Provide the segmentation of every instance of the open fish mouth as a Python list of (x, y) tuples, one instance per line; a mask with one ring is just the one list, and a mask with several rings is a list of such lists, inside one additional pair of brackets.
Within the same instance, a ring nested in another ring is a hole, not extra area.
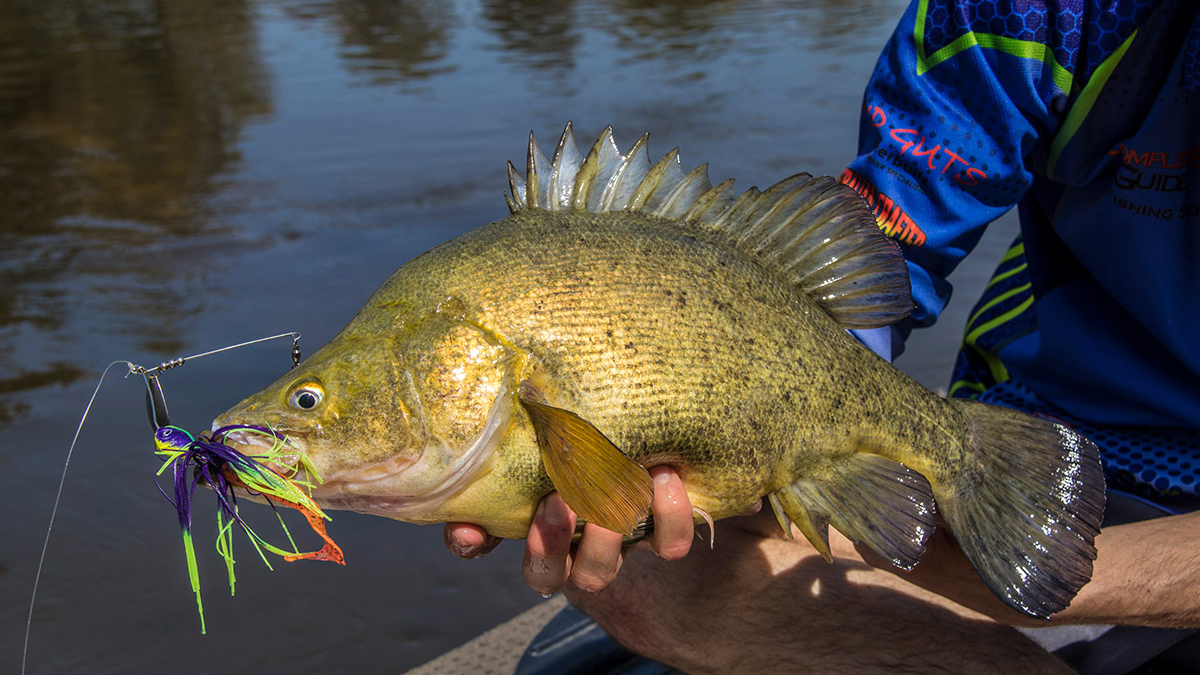
[(273, 428), (239, 424), (220, 426), (214, 422), (211, 434), (213, 439), (238, 451), (266, 468), (295, 483), (304, 485), (313, 498), (332, 508), (370, 512), (389, 512), (394, 510), (396, 500), (371, 495), (373, 485), (379, 485), (396, 478), (420, 459), (420, 455), (414, 456), (394, 457), (353, 469), (340, 471), (330, 475), (318, 475), (296, 438), (303, 435), (297, 432), (282, 432)]
[(304, 454), (291, 439), (295, 434), (282, 433), (270, 428), (241, 425), (218, 426), (214, 423), (211, 435), (213, 440), (228, 446), (283, 477), (296, 482), (318, 482), (305, 465)]

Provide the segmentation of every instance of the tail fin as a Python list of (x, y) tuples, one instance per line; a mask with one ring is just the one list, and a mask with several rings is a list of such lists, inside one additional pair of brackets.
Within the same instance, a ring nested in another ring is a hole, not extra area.
[(938, 506), (965, 553), (988, 587), (1009, 605), (1032, 616), (1046, 618), (1066, 607), (1083, 585), (1089, 582), (1096, 553), (1094, 542), (1104, 510), (1104, 481), (1097, 448), (1091, 441), (1058, 423), (1010, 410), (970, 401), (954, 400), (966, 420), (965, 449), (967, 467), (956, 484), (936, 491)]

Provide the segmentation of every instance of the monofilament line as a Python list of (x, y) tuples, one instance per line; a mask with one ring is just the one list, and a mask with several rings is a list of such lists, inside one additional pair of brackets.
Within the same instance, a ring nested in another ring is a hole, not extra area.
[(125, 364), (131, 374), (135, 366), (131, 362), (118, 360), (110, 363), (103, 372), (84, 410), (69, 448), (57, 491), (41, 552), (36, 572), (27, 619), (21, 666), (21, 674), (25, 673), (32, 619), (38, 588), (50, 537), (61, 498), (70, 461), (81, 431), (96, 397), (109, 371), (118, 364)]

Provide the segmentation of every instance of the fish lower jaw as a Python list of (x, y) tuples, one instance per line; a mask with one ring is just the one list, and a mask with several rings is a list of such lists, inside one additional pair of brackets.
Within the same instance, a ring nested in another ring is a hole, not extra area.
[(354, 494), (323, 495), (314, 490), (313, 497), (324, 510), (342, 510), (390, 518), (416, 524), (425, 524), (442, 521), (431, 515), (440, 504), (441, 500), (423, 499), (420, 495), (398, 497)]

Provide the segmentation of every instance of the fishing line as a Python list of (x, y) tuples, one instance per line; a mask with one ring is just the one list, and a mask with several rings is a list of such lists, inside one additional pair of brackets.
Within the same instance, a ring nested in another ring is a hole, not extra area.
[[(124, 364), (128, 369), (124, 377), (136, 374), (142, 375), (146, 383), (150, 418), (153, 425), (160, 413), (165, 416), (165, 404), (157, 378), (158, 373), (181, 365), (187, 361), (289, 336), (293, 340), (292, 349), (293, 368), (298, 364), (300, 359), (299, 340), (301, 336), (298, 332), (289, 332), (248, 341), (185, 357), (179, 357), (150, 368), (143, 367), (124, 360), (113, 361), (105, 368), (85, 407), (69, 447), (56, 495), (36, 571), (27, 618), (21, 664), (21, 675), (25, 674), (31, 628), (37, 593), (52, 531), (61, 499), (70, 462), (84, 424), (89, 416), (91, 408), (110, 370), (119, 364)], [(163, 406), (160, 412), (159, 401)]]

